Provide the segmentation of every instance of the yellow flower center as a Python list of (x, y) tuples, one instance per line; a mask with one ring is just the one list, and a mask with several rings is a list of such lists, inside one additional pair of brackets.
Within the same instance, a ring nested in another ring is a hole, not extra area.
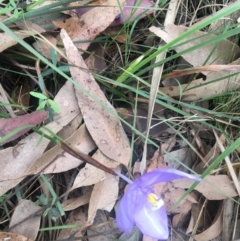
[(158, 200), (159, 200), (157, 195), (153, 193), (150, 193), (148, 196), (148, 200), (153, 206), (157, 206)]
[(148, 201), (153, 205), (153, 209), (155, 210), (158, 209), (164, 205), (162, 204), (164, 204), (162, 199), (159, 199), (157, 195), (155, 193), (152, 193), (148, 194)]

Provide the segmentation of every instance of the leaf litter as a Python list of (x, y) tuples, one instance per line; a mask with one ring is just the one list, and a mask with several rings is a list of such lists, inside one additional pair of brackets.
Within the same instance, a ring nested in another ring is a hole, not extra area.
[[(114, 0), (106, 1), (82, 14), (78, 10), (78, 16), (74, 15), (66, 21), (52, 21), (60, 29), (60, 37), (63, 43), (73, 83), (68, 81), (60, 88), (54, 100), (61, 110), (60, 115), (54, 115), (54, 120), (40, 129), (43, 133), (48, 134), (46, 128), (59, 135), (70, 145), (86, 154), (94, 152), (92, 157), (102, 164), (119, 172), (121, 164), (127, 168), (131, 157), (131, 152), (128, 138), (125, 132), (127, 128), (122, 126), (117, 116), (117, 112), (97, 83), (90, 70), (100, 71), (106, 67), (105, 62), (99, 64), (97, 59), (87, 61), (83, 59), (82, 54), (88, 47), (90, 40), (93, 40), (109, 26), (125, 22), (130, 16), (129, 8), (123, 7), (123, 13)], [(114, 238), (113, 230), (124, 240), (131, 240), (121, 235), (113, 219), (106, 213), (112, 211), (120, 194), (124, 192), (118, 176), (114, 176), (87, 163), (83, 168), (84, 161), (71, 155), (58, 146), (54, 146), (48, 139), (42, 138), (36, 133), (30, 133), (26, 136), (29, 129), (15, 134), (1, 144), (5, 144), (21, 137), (12, 145), (6, 146), (0, 152), (1, 175), (0, 192), (2, 196), (22, 182), (25, 177), (39, 173), (50, 174), (62, 173), (76, 169), (75, 174), (70, 178), (65, 178), (71, 183), (65, 191), (66, 198), (61, 205), (66, 212), (72, 210), (68, 224), (78, 224), (82, 226), (76, 231), (72, 229), (62, 230), (56, 240), (84, 237), (85, 230), (89, 240), (99, 240), (99, 236), (94, 237), (94, 232), (103, 233), (103, 240), (109, 240), (107, 236)], [(192, 186), (194, 181), (182, 179), (154, 185), (154, 190), (157, 195), (163, 198), (167, 212), (172, 215), (171, 225), (172, 229), (182, 229), (191, 234), (195, 240), (210, 240), (220, 236), (223, 224), (222, 219), (224, 207), (224, 200), (237, 197), (237, 193), (229, 176), (223, 174), (207, 175), (184, 200), (178, 203), (186, 190)], [(219, 43), (209, 58), (209, 53), (215, 46), (209, 45), (181, 56), (193, 67), (189, 69), (178, 70), (163, 76), (166, 81), (171, 78), (199, 73), (204, 74), (206, 78), (195, 79), (191, 83), (160, 87), (160, 91), (173, 98), (181, 98), (185, 101), (191, 101), (198, 100), (239, 88), (238, 77), (226, 78), (229, 74), (235, 74), (239, 71), (238, 60), (240, 52), (239, 46), (225, 39)], [(162, 150), (157, 150), (152, 158), (148, 159), (147, 173), (160, 168), (172, 167), (186, 171), (191, 168), (201, 174), (206, 168), (204, 160), (209, 164), (221, 154), (217, 144), (209, 146), (203, 142), (198, 132), (193, 138), (187, 138), (199, 152), (202, 157), (200, 161), (191, 146), (179, 146), (175, 149), (179, 142), (178, 136), (166, 137), (162, 146)], [(35, 241), (38, 233), (41, 217), (27, 218), (33, 213), (38, 212), (41, 208), (29, 200), (21, 199), (13, 212), (9, 226), (9, 237), (12, 231)], [(47, 113), (42, 110), (26, 115), (10, 119), (0, 119), (1, 138), (17, 128), (27, 124), (38, 125), (47, 119)], [(150, 31), (156, 34), (167, 43), (177, 37), (187, 29), (183, 26), (167, 25), (164, 30), (151, 26)], [(199, 31), (185, 42), (172, 48), (177, 52), (183, 51), (217, 36)], [(158, 138), (163, 133), (167, 135), (173, 135), (164, 122), (156, 129), (152, 129), (151, 137)], [(214, 216), (209, 221), (204, 220), (202, 212), (208, 212), (205, 203), (217, 202)], [(43, 42), (35, 42), (36, 49), (51, 60), (51, 46), (43, 44), (40, 48), (36, 46)], [(4, 37), (1, 43), (2, 51), (16, 44), (12, 39), (8, 41), (8, 34), (0, 34)], [(141, 114), (139, 129), (144, 133), (145, 125), (141, 118), (147, 118), (147, 112)], [(58, 38), (46, 34), (48, 40), (56, 46)], [(132, 113), (129, 107), (124, 109), (128, 111), (128, 117), (124, 118), (128, 123), (133, 124), (133, 120), (128, 118)], [(134, 166), (134, 175), (140, 173), (138, 160)], [(20, 32), (14, 32), (23, 38), (36, 34), (36, 30), (25, 35), (21, 36)], [(142, 8), (149, 8), (151, 3), (143, 0)], [(144, 11), (140, 9), (131, 17), (131, 21)], [(165, 119), (166, 113), (164, 107), (159, 116)], [(189, 213), (190, 217), (187, 227), (183, 225)], [(42, 191), (50, 198), (50, 192), (42, 187)], [(145, 235), (142, 240), (156, 240)], [(133, 2), (127, 0), (127, 5), (133, 8)], [(214, 81), (222, 76), (226, 79), (219, 81)], [(72, 43), (80, 40), (88, 43)], [(124, 6), (125, 0), (118, 3)], [(35, 116), (36, 120), (32, 121), (31, 116)], [(105, 52), (99, 52), (102, 58)], [(95, 63), (102, 67), (95, 68)], [(127, 129), (130, 136), (132, 130)], [(232, 49), (226, 53), (225, 49)], [(152, 126), (156, 125), (153, 119)], [(68, 197), (69, 194), (77, 197)], [(168, 154), (162, 155), (167, 150)], [(152, 10), (146, 13), (152, 14)], [(25, 226), (31, 226), (31, 230)]]

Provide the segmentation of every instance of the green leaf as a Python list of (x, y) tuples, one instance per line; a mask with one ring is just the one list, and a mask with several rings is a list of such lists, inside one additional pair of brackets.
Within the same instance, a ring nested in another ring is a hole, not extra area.
[(50, 209), (48, 213), (48, 217), (54, 221), (55, 223), (61, 216), (61, 215), (58, 209), (54, 207)]
[(54, 101), (50, 99), (48, 99), (48, 101), (50, 105), (57, 114), (60, 114), (60, 109), (55, 101)]
[(44, 231), (55, 230), (70, 229), (79, 228), (83, 226), (79, 224), (69, 224), (67, 225), (60, 226), (48, 227), (39, 229), (39, 231)]
[(12, 7), (7, 7), (0, 10), (0, 15), (8, 13), (12, 11), (13, 10), (15, 9)]
[(48, 200), (45, 194), (43, 193), (42, 193), (39, 198), (39, 201), (41, 205), (46, 206), (48, 204)]
[(17, 7), (16, 9), (15, 9), (13, 14), (15, 18), (17, 18), (19, 14)]
[(56, 50), (52, 47), (51, 47), (50, 51), (52, 63), (55, 65), (53, 66), (57, 66), (58, 59), (57, 58), (57, 54)]
[(10, 0), (10, 4), (15, 8), (16, 8), (16, 4), (14, 0)]
[(46, 100), (44, 99), (48, 99), (47, 98), (44, 94), (31, 91), (30, 94), (31, 95), (39, 99)]
[(117, 79), (116, 81), (120, 83), (122, 83), (135, 71), (133, 71), (135, 67), (139, 64), (144, 57), (144, 55), (142, 55), (140, 56), (130, 64), (130, 66), (125, 70), (124, 71)]
[(44, 109), (45, 106), (47, 101), (45, 100), (42, 102), (41, 102), (37, 108), (37, 110)]

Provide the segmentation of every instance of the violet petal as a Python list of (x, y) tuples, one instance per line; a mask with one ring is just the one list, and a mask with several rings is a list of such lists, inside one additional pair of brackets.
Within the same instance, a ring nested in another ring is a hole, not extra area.
[(140, 187), (148, 187), (160, 182), (167, 182), (172, 181), (176, 179), (182, 178), (186, 178), (197, 181), (201, 181), (201, 179), (195, 176), (179, 171), (175, 169), (167, 168), (160, 168), (162, 169), (157, 169), (143, 175), (137, 180), (134, 182)]
[(148, 200), (148, 198), (146, 195), (143, 199), (139, 200), (136, 204), (134, 215), (135, 225), (139, 228), (142, 233), (156, 239), (167, 239), (169, 235), (168, 222), (167, 214), (165, 209), (164, 204), (162, 199), (159, 200), (160, 204), (159, 208), (154, 207)]
[(166, 182), (171, 181), (175, 179), (182, 178), (188, 178), (196, 181), (200, 181), (201, 179), (192, 175), (173, 169), (167, 168), (162, 169), (158, 169), (143, 175), (137, 180), (132, 183), (124, 195), (119, 205), (116, 219), (119, 229), (125, 232), (130, 232), (135, 224), (141, 231), (144, 234), (157, 239), (167, 239), (169, 235), (168, 224), (168, 220), (166, 211), (164, 207), (164, 203), (162, 199), (158, 198), (150, 187), (154, 184), (161, 182)]
[(133, 216), (133, 212), (136, 200), (137, 193), (135, 190), (135, 185), (132, 184), (125, 193), (121, 200), (117, 210), (116, 221), (119, 228), (121, 230), (125, 232), (131, 232), (133, 227), (135, 224)]

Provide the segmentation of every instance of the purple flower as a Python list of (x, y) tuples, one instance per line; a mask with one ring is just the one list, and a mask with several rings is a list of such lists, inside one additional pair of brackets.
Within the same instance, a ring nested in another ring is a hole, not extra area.
[(156, 195), (151, 187), (153, 185), (160, 182), (168, 182), (180, 178), (188, 178), (196, 181), (200, 181), (201, 179), (186, 173), (174, 169), (166, 168), (161, 169), (157, 169), (151, 172), (144, 174), (140, 178), (133, 182), (120, 174), (119, 175), (126, 180), (131, 183), (130, 187), (128, 189), (120, 202), (117, 213), (116, 218), (117, 224), (120, 230), (126, 232), (130, 232), (135, 224), (138, 227), (142, 233), (153, 238), (160, 239), (167, 239), (169, 235), (168, 223), (167, 214), (165, 209), (163, 200)]

